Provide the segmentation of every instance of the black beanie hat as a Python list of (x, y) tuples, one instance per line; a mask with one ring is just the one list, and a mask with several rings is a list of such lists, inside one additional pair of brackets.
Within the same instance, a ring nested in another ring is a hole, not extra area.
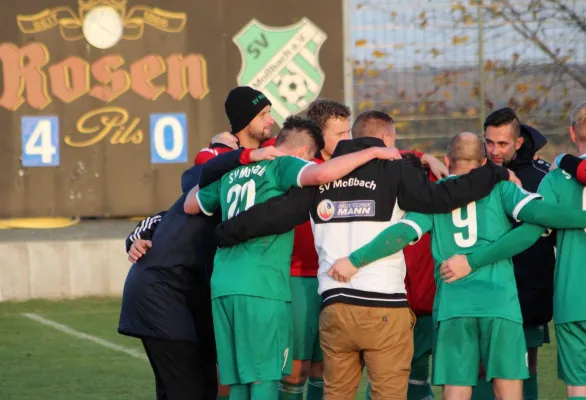
[(231, 125), (231, 133), (236, 134), (248, 125), (260, 112), (265, 107), (272, 104), (263, 93), (248, 86), (241, 86), (235, 88), (230, 91), (225, 102), (225, 111)]

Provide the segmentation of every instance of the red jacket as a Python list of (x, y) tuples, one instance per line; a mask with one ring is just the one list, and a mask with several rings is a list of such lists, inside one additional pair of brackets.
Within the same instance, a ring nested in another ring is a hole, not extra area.
[[(304, 223), (295, 227), (294, 234), (294, 238), (293, 251), (291, 260), (290, 273), (291, 276), (311, 277), (316, 277), (319, 268), (318, 257), (315, 246), (313, 233), (312, 230), (311, 223), (309, 220)], [(315, 157), (313, 161), (319, 164), (323, 163), (324, 159)]]
[[(405, 283), (409, 305), (413, 312), (417, 315), (422, 315), (431, 314), (436, 290), (434, 275), (434, 261), (431, 252), (431, 245), (430, 234), (426, 233), (416, 244), (407, 246), (403, 249), (406, 265), (406, 274)], [(429, 174), (430, 180), (435, 181), (437, 180), (431, 172)], [(420, 158), (424, 154), (419, 152), (412, 152)], [(401, 151), (402, 155), (407, 152)]]

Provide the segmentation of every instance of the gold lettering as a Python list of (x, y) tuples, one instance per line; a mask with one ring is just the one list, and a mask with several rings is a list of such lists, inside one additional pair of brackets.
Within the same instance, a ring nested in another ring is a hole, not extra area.
[(164, 29), (168, 28), (169, 24), (169, 20), (163, 17), (159, 16), (147, 11), (144, 16), (145, 16), (145, 20), (146, 20), (154, 26), (160, 28)]
[[(108, 103), (112, 101), (130, 89), (131, 81), (130, 74), (126, 71), (116, 69), (124, 65), (125, 60), (119, 55), (108, 55), (103, 57), (94, 63), (91, 68), (94, 78), (103, 85), (96, 84), (90, 91), (89, 94), (94, 97)], [(106, 84), (112, 84), (108, 88)]]
[(184, 56), (177, 54), (173, 54), (167, 58), (168, 83), (167, 93), (175, 100), (180, 100), (189, 92), (194, 99), (203, 99), (209, 92), (207, 77), (207, 67), (205, 58), (201, 55), (191, 54)]
[(33, 28), (39, 32), (52, 28), (58, 24), (58, 19), (57, 15), (53, 13), (53, 14), (46, 17), (40, 20), (35, 21), (31, 24), (33, 24)]
[(51, 81), (52, 91), (53, 95), (61, 100), (65, 103), (69, 103), (77, 99), (89, 91), (90, 80), (89, 76), (90, 66), (88, 62), (78, 57), (72, 56), (48, 68)]
[(132, 89), (138, 94), (149, 100), (155, 101), (165, 90), (165, 86), (157, 86), (153, 85), (152, 80), (163, 74), (165, 71), (165, 62), (160, 56), (148, 55), (134, 62), (130, 67), (130, 71), (132, 82)]
[(76, 125), (77, 131), (82, 135), (94, 135), (88, 139), (77, 141), (70, 135), (65, 136), (64, 140), (67, 145), (74, 147), (87, 147), (98, 143), (111, 134), (110, 143), (115, 144), (123, 144), (132, 142), (134, 144), (142, 143), (144, 135), (141, 129), (136, 129), (140, 121), (140, 117), (133, 118), (129, 125), (126, 125), (130, 118), (128, 111), (120, 107), (104, 107), (86, 113), (79, 119)]
[(47, 77), (42, 69), (49, 61), (49, 51), (42, 43), (30, 43), (20, 48), (10, 43), (4, 43), (0, 45), (0, 61), (2, 65), (3, 74), (4, 92), (0, 98), (0, 106), (12, 111), (17, 110), (25, 101), (23, 94), (26, 88), (26, 100), (29, 106), (39, 110), (44, 109), (51, 101), (47, 89)]

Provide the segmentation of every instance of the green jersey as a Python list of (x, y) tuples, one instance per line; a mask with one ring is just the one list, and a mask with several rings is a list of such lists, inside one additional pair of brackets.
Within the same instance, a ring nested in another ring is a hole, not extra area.
[(489, 195), (480, 200), (446, 214), (430, 214), (408, 213), (403, 221), (422, 233), (432, 231), (432, 252), (435, 263), (435, 277), (437, 289), (433, 312), (436, 322), (456, 317), (498, 317), (521, 323), (522, 319), (512, 262), (508, 259), (480, 268), (462, 279), (447, 285), (440, 276), (439, 271), (442, 262), (456, 254), (469, 254), (480, 248), (490, 244), (513, 228), (508, 216), (515, 218), (524, 206), (538, 195), (524, 191), (512, 182), (506, 181), (497, 184)]
[[(285, 233), (253, 239), (235, 246), (218, 249), (214, 261), (214, 268), (211, 281), (212, 297), (215, 298), (228, 295), (249, 295), (290, 302), (289, 269), (293, 243), (293, 231)], [(254, 205), (283, 194), (293, 187), (300, 186), (301, 171), (311, 163), (288, 155), (271, 161), (262, 161), (253, 165), (242, 166), (224, 175), (220, 180), (198, 191), (197, 198), (202, 212), (210, 216), (221, 206), (222, 220), (226, 220), (246, 210)]]
[[(554, 323), (559, 324), (586, 320), (586, 298), (584, 294), (586, 279), (586, 271), (584, 259), (586, 252), (586, 232), (582, 229), (568, 229), (566, 230), (558, 230), (556, 234), (556, 245), (557, 249), (554, 282)], [(586, 188), (561, 169), (556, 169), (545, 176), (539, 187), (539, 192), (546, 202), (557, 204), (573, 209), (586, 209)]]

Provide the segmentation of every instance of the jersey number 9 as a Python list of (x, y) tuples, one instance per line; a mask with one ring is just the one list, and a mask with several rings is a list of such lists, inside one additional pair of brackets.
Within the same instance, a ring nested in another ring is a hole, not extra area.
[(463, 208), (456, 209), (452, 211), (452, 216), (453, 224), (458, 228), (466, 228), (468, 232), (465, 238), (463, 233), (455, 233), (454, 236), (455, 243), (460, 247), (465, 248), (473, 246), (477, 240), (477, 226), (476, 203), (472, 202), (466, 206), (466, 218), (462, 218), (462, 214)]

